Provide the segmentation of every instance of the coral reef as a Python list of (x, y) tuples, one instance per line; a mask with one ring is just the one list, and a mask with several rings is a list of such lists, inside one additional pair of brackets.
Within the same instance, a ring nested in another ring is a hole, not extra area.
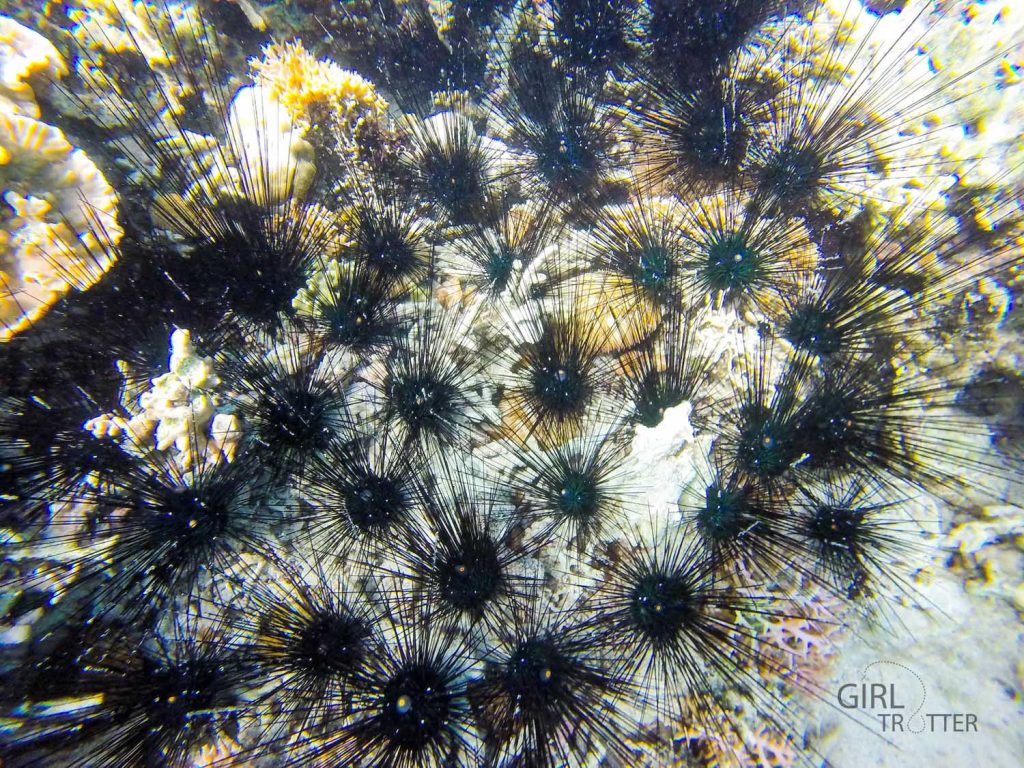
[(907, 610), (945, 622), (926, 585), (950, 555), (968, 586), (1024, 610), (1019, 569), (1022, 433), (1020, 290), (1024, 159), (1007, 123), (1019, 117), (1024, 33), (1014, 10), (992, 3), (745, 0), (599, 0), (239, 4), (79, 0), (63, 14), (37, 10), (71, 67), (44, 38), (1, 19), (3, 158), (11, 297), (48, 265), (66, 282), (40, 293), (46, 303), (2, 315), (1, 540), (0, 758), (5, 766), (356, 766), (815, 765), (827, 759), (828, 741), (810, 725), (817, 707), (832, 707), (828, 671), (866, 626), (899, 635)]

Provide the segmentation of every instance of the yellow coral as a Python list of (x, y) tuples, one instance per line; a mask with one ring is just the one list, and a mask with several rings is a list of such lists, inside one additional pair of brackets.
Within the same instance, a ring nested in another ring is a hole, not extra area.
[(387, 105), (371, 82), (352, 71), (344, 69), (333, 61), (317, 59), (305, 49), (300, 41), (281, 44), (274, 43), (264, 47), (262, 59), (249, 62), (257, 74), (257, 82), (267, 88), (288, 112), (296, 125), (308, 126), (317, 120), (326, 117), (352, 126), (364, 118), (381, 114)]
[(216, 56), (218, 48), (210, 43), (211, 33), (192, 4), (170, 2), (160, 5), (140, 0), (77, 0), (76, 7), (68, 8), (68, 18), (74, 23), (70, 31), (82, 48), (83, 54), (78, 57), (75, 70), (86, 82), (96, 86), (94, 93), (121, 92), (103, 69), (106, 54), (139, 53), (160, 82), (153, 95), (165, 104), (172, 114), (181, 114), (184, 108), (182, 99), (192, 94), (192, 85), (188, 78), (181, 78), (174, 68), (180, 67), (182, 55), (198, 50), (204, 57)]
[(53, 45), (39, 34), (25, 27), (8, 17), (0, 17), (0, 59), (3, 63), (0, 80), (0, 107), (9, 114), (18, 114), (39, 119), (40, 113), (30, 81), (33, 77), (56, 78), (66, 74), (66, 65)]
[(74, 23), (71, 34), (87, 49), (101, 49), (109, 53), (136, 52), (143, 55), (150, 67), (157, 68), (176, 63), (179, 52), (174, 45), (168, 50), (169, 39), (178, 42), (190, 40), (203, 45), (205, 52), (209, 31), (193, 5), (182, 3), (168, 3), (162, 6), (140, 0), (78, 0), (77, 7), (68, 9), (68, 16)]
[(34, 92), (25, 79), (37, 74), (60, 76), (67, 70), (54, 47), (35, 33), (11, 20), (0, 16), (0, 196), (4, 202), (0, 206), (0, 341), (5, 341), (37, 320), (52, 304), (71, 288), (83, 289), (93, 284), (112, 265), (121, 232), (116, 220), (116, 196), (96, 166), (80, 150), (73, 147), (58, 128), (40, 121)]

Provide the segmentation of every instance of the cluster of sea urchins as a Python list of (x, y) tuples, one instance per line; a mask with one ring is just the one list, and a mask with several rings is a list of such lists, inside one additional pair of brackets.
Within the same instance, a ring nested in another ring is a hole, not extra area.
[[(955, 100), (954, 82), (900, 80), (934, 9), (922, 2), (896, 12), (850, 3), (849, 19), (800, 0), (563, 0), (452, 3), (443, 29), (423, 2), (343, 3), (323, 12), (332, 55), (376, 81), (391, 110), (358, 128), (351, 152), (339, 152), (316, 125), (318, 178), (302, 197), (291, 187), (294, 168), (269, 168), (273, 139), (243, 145), (227, 124), (239, 74), (224, 71), (236, 43), (209, 33), (228, 11), (171, 26), (155, 5), (149, 31), (173, 55), (156, 70), (134, 54), (103, 55), (86, 39), (73, 54), (104, 76), (59, 84), (53, 111), (104, 105), (64, 122), (118, 183), (123, 234), (116, 266), (95, 289), (70, 297), (2, 350), (6, 386), (0, 425), (7, 585), (0, 754), (5, 766), (500, 766), (767, 763), (754, 742), (767, 728), (802, 761), (798, 703), (785, 690), (816, 691), (793, 648), (770, 648), (757, 628), (789, 620), (822, 630), (915, 593), (907, 564), (927, 526), (914, 503), (988, 494), (1019, 469), (1013, 375), (964, 362), (970, 338), (958, 319), (966, 289), (1011, 272), (1019, 212), (1000, 177), (985, 187), (939, 187), (938, 170), (906, 188), (936, 187), (927, 208), (885, 198), (926, 165), (927, 115)], [(184, 434), (190, 456), (134, 438), (131, 429), (83, 430), (83, 422), (104, 412), (122, 426), (137, 415), (132, 398), (165, 370), (168, 336), (183, 327), (220, 375), (216, 406), (242, 426), (233, 452), (207, 451), (208, 435)], [(695, 467), (668, 510), (658, 505), (633, 437), (655, 435), (668, 414), (697, 433), (663, 455)], [(898, 17), (908, 31), (877, 51), (849, 34), (854, 17), (864, 37)], [(208, 183), (212, 170), (229, 170), (233, 188)], [(173, 78), (183, 107), (167, 108)]]

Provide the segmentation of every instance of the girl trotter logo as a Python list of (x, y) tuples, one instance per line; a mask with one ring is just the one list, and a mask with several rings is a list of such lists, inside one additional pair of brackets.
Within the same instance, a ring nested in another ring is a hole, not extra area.
[(974, 733), (978, 732), (977, 715), (973, 713), (923, 711), (928, 697), (927, 689), (923, 680), (915, 671), (897, 662), (883, 660), (873, 662), (865, 667), (859, 681), (846, 683), (840, 686), (837, 692), (837, 702), (841, 708), (865, 713), (878, 718), (883, 733)]

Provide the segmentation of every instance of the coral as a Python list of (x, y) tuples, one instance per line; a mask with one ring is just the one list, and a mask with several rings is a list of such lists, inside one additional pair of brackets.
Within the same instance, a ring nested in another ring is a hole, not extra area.
[(944, 547), (954, 552), (965, 577), (968, 590), (1008, 601), (1024, 616), (1024, 582), (1020, 577), (1024, 554), (1024, 521), (1019, 508), (1011, 506), (992, 506), (983, 508), (977, 518), (965, 520), (949, 530)]
[(104, 414), (85, 422), (84, 428), (100, 438), (108, 438), (122, 442), (126, 451), (144, 454), (152, 450), (163, 452), (173, 451), (174, 460), (186, 471), (195, 465), (223, 459), (229, 461), (234, 458), (243, 429), (235, 416), (218, 409), (221, 403), (219, 392), (221, 381), (214, 369), (212, 358), (199, 356), (193, 348), (189, 331), (177, 328), (171, 336), (168, 372), (152, 380), (148, 389), (137, 396), (136, 402), (130, 402), (130, 395), (126, 392), (125, 414)]
[(267, 86), (275, 98), (284, 106), (296, 126), (329, 120), (337, 128), (345, 127), (353, 133), (362, 119), (379, 117), (388, 104), (379, 96), (374, 85), (357, 73), (342, 68), (333, 61), (317, 59), (298, 42), (266, 45), (261, 59), (250, 61), (258, 83)]
[(34, 78), (58, 78), (67, 71), (61, 56), (45, 39), (8, 18), (0, 16), (0, 66), (4, 75), (0, 91), (0, 186), (5, 204), (0, 214), (0, 339), (4, 341), (33, 323), (68, 290), (89, 288), (111, 267), (121, 233), (116, 214), (117, 197), (99, 170), (83, 151), (72, 146), (59, 128), (43, 123), (30, 81)]
[[(301, 199), (309, 189), (316, 170), (312, 160), (312, 147), (301, 138), (301, 130), (294, 127), (271, 89), (257, 85), (239, 90), (232, 101), (228, 123), (228, 133), (235, 157), (249, 167), (241, 169), (243, 177), (256, 182), (255, 188), (240, 190), (265, 204), (279, 204), (290, 198)], [(260, 147), (257, 152), (249, 147)]]
[(39, 82), (60, 77), (67, 73), (66, 66), (60, 54), (47, 39), (8, 17), (0, 17), (0, 59), (3, 75), (0, 84), (0, 110), (9, 115), (24, 115), (36, 119), (40, 117), (39, 109), (30, 80), (34, 78)]
[(760, 650), (765, 654), (767, 675), (771, 676), (781, 670), (801, 670), (796, 679), (808, 680), (821, 675), (841, 646), (843, 627), (837, 619), (842, 610), (841, 602), (826, 592), (822, 591), (801, 602), (798, 615), (770, 617), (762, 623), (757, 635)]
[[(930, 70), (941, 73), (951, 85), (946, 105), (922, 120), (930, 132), (936, 129), (928, 122), (948, 125), (951, 129), (942, 132), (943, 143), (939, 155), (951, 163), (960, 183), (973, 185), (998, 176), (1006, 168), (1016, 168), (1024, 158), (1019, 134), (1006, 128), (1021, 117), (1020, 104), (1011, 96), (1024, 68), (1024, 53), (1020, 41), (1024, 28), (1024, 14), (1007, 3), (970, 2), (965, 4), (958, 17), (944, 18), (932, 26), (922, 37), (919, 48), (920, 55), (926, 57)], [(997, 164), (995, 157), (1005, 158)]]
[[(206, 53), (216, 52), (216, 47), (209, 44), (209, 30), (195, 7), (186, 3), (177, 3), (155, 6), (140, 0), (83, 0), (68, 9), (68, 18), (73, 22), (70, 31), (76, 42), (94, 55), (79, 57), (75, 65), (76, 72), (87, 82), (93, 82), (111, 98), (122, 95), (138, 84), (119, 81), (116, 75), (109, 74), (103, 65), (106, 56), (130, 54), (140, 54), (157, 77), (152, 83), (167, 109), (176, 115), (184, 110), (183, 100), (193, 94), (193, 89), (176, 74), (177, 67), (188, 66), (182, 55), (199, 49)], [(103, 109), (102, 100), (95, 105), (108, 119), (118, 123), (115, 110)], [(172, 38), (184, 45), (168, 46), (168, 40)]]
[(767, 768), (784, 768), (799, 763), (799, 749), (789, 738), (768, 726), (763, 726), (749, 738), (746, 747), (750, 757), (742, 763)]
[(296, 129), (316, 147), (337, 177), (331, 181), (336, 189), (350, 182), (350, 165), (359, 159), (360, 139), (368, 132), (378, 128), (388, 105), (371, 82), (355, 72), (343, 68), (330, 59), (318, 59), (306, 50), (300, 41), (269, 44), (263, 48), (262, 58), (250, 60), (250, 66), (257, 86), (264, 88), (282, 107)]
[(132, 51), (140, 53), (150, 65), (165, 65), (171, 61), (173, 54), (165, 50), (156, 27), (164, 22), (179, 28), (191, 23), (188, 7), (182, 4), (171, 7), (172, 14), (167, 19), (145, 3), (128, 0), (96, 0), (84, 3), (82, 7), (69, 9), (69, 18), (74, 23), (73, 34), (82, 42), (90, 46), (101, 46), (109, 53)]
[[(166, 141), (167, 150), (187, 152), (187, 161), (192, 164), (195, 181), (185, 193), (171, 192), (158, 196), (154, 203), (154, 213), (167, 228), (192, 232), (192, 221), (187, 228), (174, 221), (181, 211), (213, 201), (245, 197), (260, 205), (275, 206), (303, 197), (309, 189), (316, 171), (313, 147), (302, 138), (302, 131), (296, 128), (269, 88), (257, 85), (238, 89), (230, 105), (223, 144), (211, 136), (188, 135), (177, 141)], [(204, 233), (215, 237), (216, 230)]]
[(914, 42), (914, 57), (906, 63), (904, 99), (885, 101), (891, 113), (881, 112), (872, 116), (888, 127), (872, 140), (890, 169), (885, 178), (876, 178), (871, 186), (885, 208), (895, 211), (908, 201), (937, 212), (941, 207), (939, 195), (954, 184), (972, 187), (1020, 168), (1022, 147), (1018, 134), (1005, 128), (1020, 119), (1020, 104), (1013, 96), (1024, 61), (1020, 41), (1024, 16), (1006, 3), (966, 2), (953, 13), (940, 16), (915, 6), (907, 24), (893, 16), (880, 19), (866, 9), (838, 0), (829, 0), (828, 13), (849, 37), (847, 48), (859, 53), (846, 74), (848, 78), (864, 77), (864, 67), (873, 60), (892, 63), (885, 46), (895, 38), (903, 37)]

